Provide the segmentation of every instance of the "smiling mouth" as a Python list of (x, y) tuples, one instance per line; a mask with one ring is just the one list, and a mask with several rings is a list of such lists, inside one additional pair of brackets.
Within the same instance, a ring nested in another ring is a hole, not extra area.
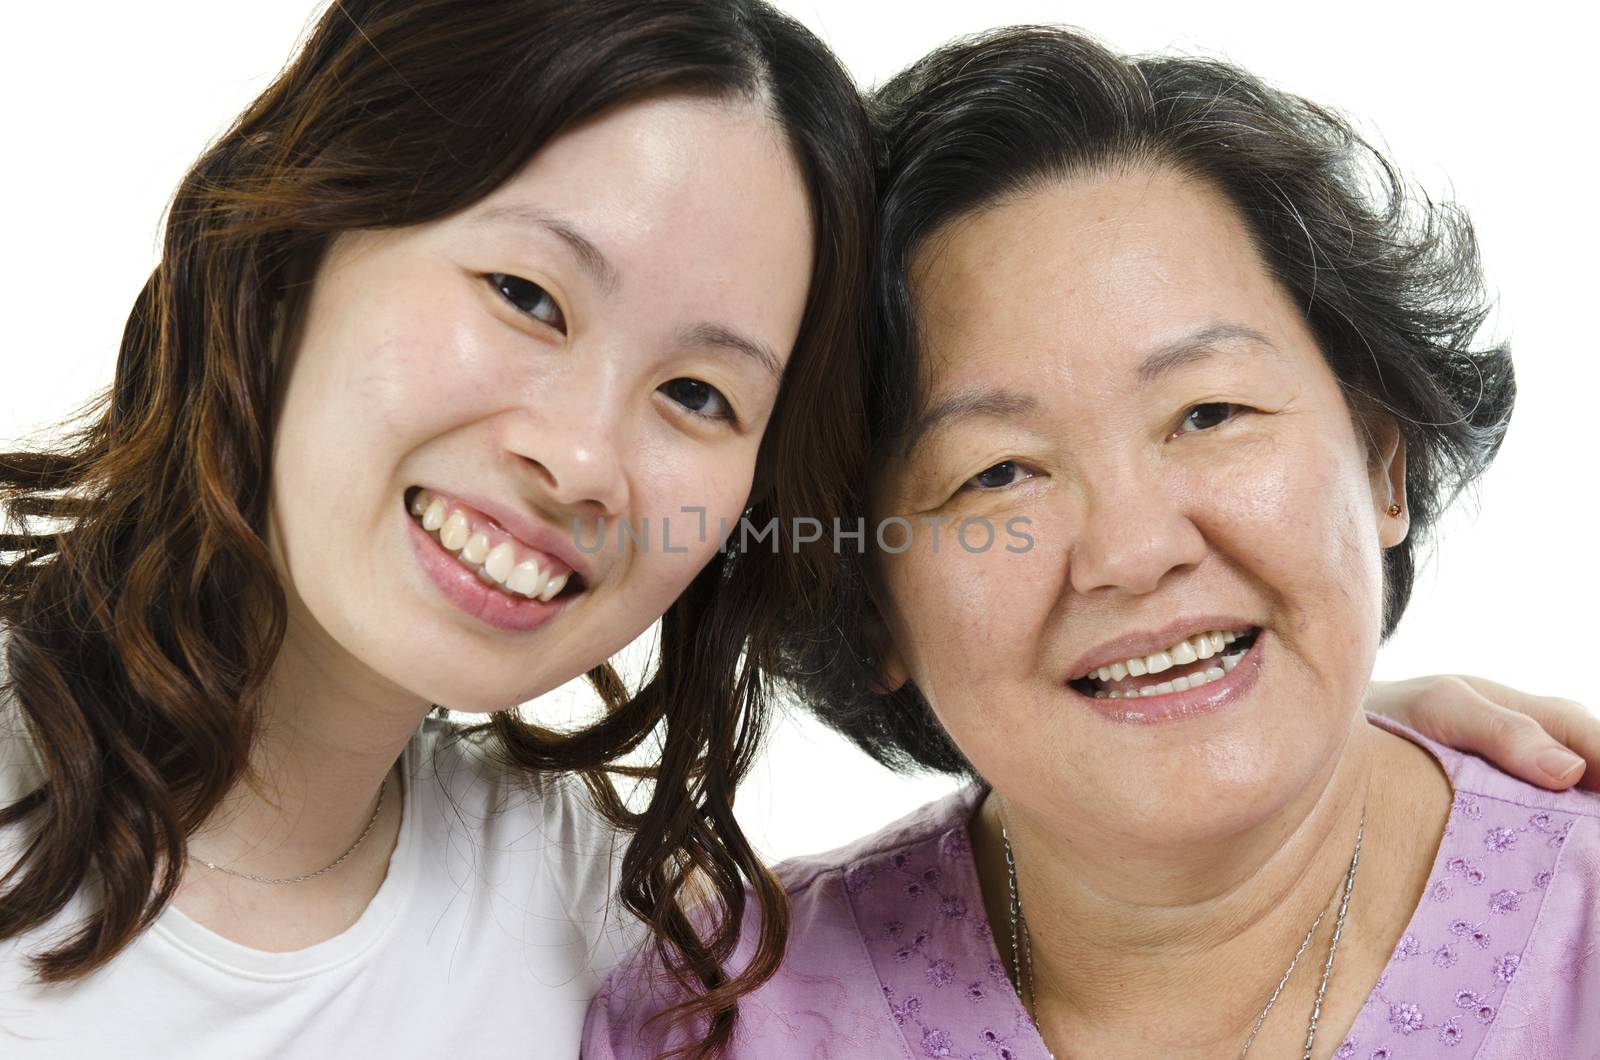
[(448, 554), (487, 585), (513, 599), (551, 602), (576, 596), (587, 588), (582, 576), (516, 539), (492, 520), (418, 486), (407, 492), (406, 507), (413, 520)]
[(1145, 698), (1190, 690), (1220, 680), (1233, 670), (1255, 642), (1261, 628), (1254, 627), (1244, 630), (1216, 630), (1191, 636), (1161, 651), (1112, 663), (1070, 681), (1069, 686), (1081, 694), (1097, 699), (1122, 699)]

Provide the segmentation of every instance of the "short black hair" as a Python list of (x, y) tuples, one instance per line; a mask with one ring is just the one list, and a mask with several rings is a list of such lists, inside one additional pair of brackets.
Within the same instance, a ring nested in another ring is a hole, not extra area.
[[(1477, 343), (1490, 309), (1471, 223), (1461, 209), (1419, 193), (1337, 113), (1273, 87), (1230, 63), (1194, 57), (1123, 57), (1075, 30), (1021, 25), (963, 38), (924, 57), (874, 92), (880, 220), (876, 327), (868, 394), (869, 430), (880, 461), (901, 444), (920, 397), (915, 300), (907, 272), (930, 234), (1001, 199), (1074, 175), (1144, 164), (1205, 182), (1223, 194), (1245, 223), (1266, 266), (1297, 303), (1354, 412), (1392, 417), (1405, 443), (1410, 534), (1384, 553), (1384, 637), (1393, 631), (1411, 594), (1420, 547), (1443, 509), (1488, 467), (1504, 438), (1516, 394), (1508, 346)], [(886, 695), (874, 691), (869, 642), (871, 557), (848, 557), (828, 637), (795, 638), (787, 647), (788, 677), (802, 701), (821, 719), (890, 768), (973, 773), (912, 684)], [(862, 482), (856, 496), (862, 515), (871, 510), (869, 483)]]

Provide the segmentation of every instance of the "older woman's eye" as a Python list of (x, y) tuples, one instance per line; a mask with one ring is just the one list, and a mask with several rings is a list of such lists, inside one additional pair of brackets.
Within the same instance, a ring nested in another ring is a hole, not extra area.
[(487, 279), (491, 286), (509, 303), (523, 313), (563, 333), (567, 330), (564, 317), (556, 302), (546, 290), (531, 281), (509, 274), (490, 274)]
[(1178, 433), (1183, 433), (1209, 430), (1226, 422), (1242, 411), (1242, 407), (1231, 403), (1219, 402), (1210, 402), (1194, 406), (1187, 411)]
[(660, 392), (694, 415), (713, 420), (732, 422), (735, 418), (730, 404), (724, 395), (714, 387), (699, 380), (687, 378), (679, 378), (668, 381), (658, 388)]
[(964, 488), (982, 491), (999, 490), (1018, 483), (1032, 477), (1031, 473), (1027, 471), (1017, 461), (1003, 461), (988, 468), (971, 478), (964, 484)]

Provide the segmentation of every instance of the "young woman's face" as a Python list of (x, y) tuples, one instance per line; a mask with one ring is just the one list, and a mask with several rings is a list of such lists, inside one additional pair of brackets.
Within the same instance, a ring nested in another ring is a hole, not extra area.
[[(1403, 537), (1404, 522), (1386, 513), (1404, 474), (1394, 440), (1367, 442), (1296, 303), (1266, 270), (1239, 215), (1212, 189), (1167, 172), (1074, 178), (986, 209), (929, 240), (914, 275), (925, 354), (925, 433), (884, 478), (886, 513), (949, 521), (942, 550), (922, 531), (911, 549), (883, 560), (896, 674), (914, 680), (969, 761), (1004, 795), (1048, 820), (1076, 820), (1117, 838), (1168, 847), (1229, 834), (1316, 787), (1352, 730), (1377, 645), (1381, 610), (1381, 550)], [(955, 534), (966, 519), (1003, 529), (989, 549), (966, 552)], [(1002, 532), (1015, 519), (1026, 519), (1031, 550)]]
[(290, 595), (291, 636), (308, 637), (323, 657), (346, 656), (404, 692), (463, 711), (499, 710), (539, 695), (606, 659), (659, 617), (717, 549), (719, 520), (736, 521), (751, 487), (757, 449), (802, 318), (810, 278), (812, 234), (806, 190), (791, 152), (759, 103), (667, 98), (623, 106), (550, 141), (515, 177), (471, 208), (436, 223), (341, 236), (324, 255), (290, 351), (276, 441), (269, 538)]

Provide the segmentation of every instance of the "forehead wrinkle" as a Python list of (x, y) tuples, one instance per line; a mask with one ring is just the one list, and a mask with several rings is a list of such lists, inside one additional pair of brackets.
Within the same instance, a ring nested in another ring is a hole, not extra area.
[(902, 452), (908, 452), (935, 431), (944, 429), (955, 423), (974, 418), (1014, 418), (1036, 413), (1040, 407), (1037, 399), (1031, 395), (1003, 388), (970, 385), (932, 404), (918, 415), (902, 446)]
[(1196, 362), (1215, 356), (1221, 347), (1235, 343), (1246, 343), (1263, 347), (1272, 352), (1278, 352), (1272, 342), (1254, 328), (1230, 322), (1224, 322), (1203, 327), (1158, 348), (1144, 358), (1134, 371), (1140, 383), (1149, 384), (1164, 376)]

